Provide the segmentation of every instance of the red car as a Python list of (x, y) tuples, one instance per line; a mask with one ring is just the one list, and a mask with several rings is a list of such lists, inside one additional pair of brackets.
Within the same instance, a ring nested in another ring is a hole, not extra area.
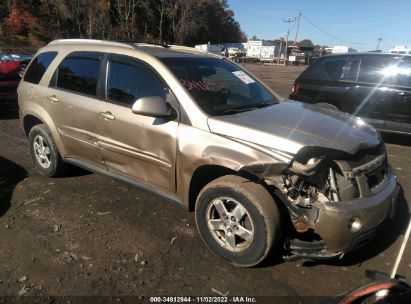
[(17, 97), (17, 87), (21, 78), (18, 73), (21, 71), (21, 64), (19, 61), (15, 60), (10, 56), (5, 54), (0, 54), (0, 99), (11, 99)]

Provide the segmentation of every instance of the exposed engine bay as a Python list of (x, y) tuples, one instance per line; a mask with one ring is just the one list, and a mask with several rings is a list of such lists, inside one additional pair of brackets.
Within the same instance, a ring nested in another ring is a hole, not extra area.
[(384, 144), (382, 143), (374, 147), (361, 150), (354, 156), (339, 151), (314, 148), (305, 148), (298, 154), (293, 159), (280, 177), (267, 180), (266, 182), (274, 185), (282, 192), (278, 193), (286, 202), (286, 206), (290, 214), (292, 224), (295, 230), (294, 237), (300, 245), (310, 243), (316, 245), (320, 251), (325, 251), (326, 247), (318, 247), (318, 241), (321, 241), (321, 236), (316, 233), (316, 226), (319, 220), (319, 212), (331, 205), (339, 205), (361, 198), (372, 196), (387, 180), (389, 176), (389, 168)]

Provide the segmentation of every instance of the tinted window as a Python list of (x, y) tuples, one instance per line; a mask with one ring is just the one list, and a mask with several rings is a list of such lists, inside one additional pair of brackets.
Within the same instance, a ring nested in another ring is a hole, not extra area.
[(101, 59), (99, 56), (87, 55), (78, 55), (74, 54), (68, 56), (63, 60), (58, 68), (57, 72), (56, 87), (85, 94), (89, 95), (96, 96), (98, 79)]
[(51, 63), (57, 55), (57, 52), (46, 52), (40, 54), (33, 60), (25, 74), (24, 79), (24, 81), (29, 82), (34, 84), (38, 84), (40, 81), (45, 72)]
[(108, 75), (107, 88), (107, 99), (128, 105), (132, 105), (136, 100), (142, 97), (153, 96), (160, 96), (165, 99), (165, 95), (164, 86), (150, 73), (143, 69), (129, 63), (117, 62), (110, 62)]
[(392, 82), (396, 85), (401, 86), (411, 87), (411, 60), (406, 60), (406, 61), (399, 63), (396, 68), (392, 73), (393, 74), (393, 78)]
[(278, 101), (272, 94), (259, 83), (244, 71), (237, 66), (226, 60), (214, 58), (187, 58), (162, 58), (163, 62), (168, 66), (203, 110), (210, 115), (222, 115), (237, 112), (251, 110), (265, 106), (271, 106)]
[(331, 58), (333, 59), (327, 58), (329, 59), (318, 60), (309, 68), (301, 76), (302, 79), (325, 80), (331, 81), (332, 80), (340, 80), (343, 73), (343, 69), (346, 63), (346, 58)]
[(360, 59), (352, 59), (348, 61), (347, 62), (345, 66), (344, 65), (343, 72), (341, 78), (342, 80), (349, 81), (355, 81), (357, 80), (358, 70), (360, 63)]
[(378, 83), (386, 83), (386, 72), (390, 67), (395, 65), (395, 61), (387, 58), (375, 57), (369, 58), (363, 58), (361, 62), (358, 80), (359, 82)]

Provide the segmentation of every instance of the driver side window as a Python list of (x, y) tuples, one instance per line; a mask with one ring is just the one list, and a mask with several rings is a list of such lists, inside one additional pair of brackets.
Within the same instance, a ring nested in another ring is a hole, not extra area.
[(106, 99), (129, 107), (139, 98), (151, 96), (160, 96), (166, 99), (164, 87), (156, 77), (142, 68), (127, 62), (113, 61), (109, 61), (107, 82)]

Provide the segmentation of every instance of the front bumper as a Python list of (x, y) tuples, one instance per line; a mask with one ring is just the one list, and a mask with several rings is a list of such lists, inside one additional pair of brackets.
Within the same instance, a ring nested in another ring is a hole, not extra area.
[[(323, 208), (319, 210), (318, 216), (314, 230), (324, 241), (328, 252), (337, 253), (345, 253), (351, 251), (364, 245), (377, 234), (379, 228), (386, 219), (390, 216), (392, 217), (395, 211), (398, 192), (395, 176), (391, 174), (382, 189), (377, 193), (369, 197), (355, 199), (351, 201), (337, 202), (328, 202)], [(354, 218), (360, 219), (362, 225), (359, 230), (354, 232), (349, 229), (349, 222)]]

